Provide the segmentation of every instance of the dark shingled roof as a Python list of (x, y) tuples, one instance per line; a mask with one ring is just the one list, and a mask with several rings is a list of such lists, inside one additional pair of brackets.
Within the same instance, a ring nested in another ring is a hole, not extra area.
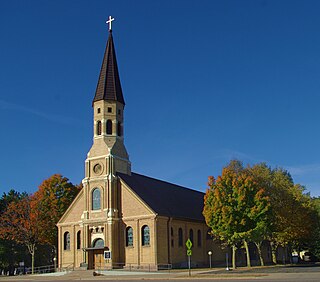
[(109, 36), (106, 47), (102, 64), (101, 68), (98, 82), (95, 95), (93, 102), (101, 100), (106, 100), (117, 101), (123, 104), (125, 104), (123, 96), (118, 70), (114, 45), (113, 41), (112, 30), (109, 31)]
[(155, 212), (160, 215), (165, 216), (183, 219), (188, 219), (200, 221), (204, 221), (204, 218), (202, 214), (204, 199), (204, 193), (190, 189), (170, 183), (134, 173), (131, 176), (126, 174), (118, 173), (118, 175), (141, 199)]

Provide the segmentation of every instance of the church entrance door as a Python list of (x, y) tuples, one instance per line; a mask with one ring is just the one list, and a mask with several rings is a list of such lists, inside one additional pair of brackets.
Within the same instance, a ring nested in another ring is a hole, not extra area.
[(85, 249), (88, 253), (88, 269), (100, 269), (104, 268), (105, 264), (104, 255), (104, 251), (106, 250), (110, 250), (106, 247), (104, 247), (104, 240), (100, 239), (98, 239), (93, 242), (93, 247)]
[(104, 266), (104, 250), (98, 249), (100, 250), (95, 250), (93, 251), (94, 257), (94, 263), (93, 268), (96, 269), (102, 269)]
[(88, 255), (88, 269), (101, 269), (105, 267), (104, 252), (105, 249), (97, 249), (89, 248), (91, 249), (87, 249)]

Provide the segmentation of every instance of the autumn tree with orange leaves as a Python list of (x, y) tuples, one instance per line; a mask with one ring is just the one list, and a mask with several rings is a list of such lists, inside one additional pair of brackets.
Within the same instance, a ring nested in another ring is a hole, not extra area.
[[(20, 261), (25, 260), (25, 248), (21, 244), (16, 242), (12, 240), (5, 239), (5, 235), (4, 230), (0, 229), (0, 268), (7, 273), (13, 274), (16, 264)], [(1, 213), (0, 222), (0, 227), (2, 220), (2, 216), (5, 211), (10, 203), (15, 203), (19, 202), (23, 198), (28, 196), (26, 192), (21, 193), (11, 189), (8, 193), (4, 193), (0, 199), (0, 215)]]
[(38, 211), (38, 215), (39, 225), (41, 227), (39, 231), (39, 238), (43, 244), (47, 244), (53, 247), (56, 253), (57, 242), (58, 236), (58, 231), (56, 225), (62, 216), (68, 208), (82, 187), (76, 186), (71, 183), (68, 178), (64, 177), (59, 174), (55, 174), (50, 177), (42, 182), (38, 189), (33, 196), (34, 208)]
[(241, 162), (233, 160), (223, 169), (222, 174), (216, 180), (212, 177), (209, 178), (209, 187), (205, 194), (204, 203), (204, 208), (203, 213), (207, 224), (212, 230), (212, 235), (231, 246), (232, 250), (232, 266), (236, 269), (236, 252), (237, 246), (242, 245), (246, 248), (247, 266), (251, 267), (248, 243), (252, 240), (252, 236), (257, 236), (258, 233), (264, 230), (263, 224), (268, 212), (270, 204), (269, 199), (264, 190), (258, 184), (250, 174), (248, 169), (244, 168)]
[(41, 183), (37, 192), (32, 195), (23, 194), (23, 197), (16, 198), (15, 200), (3, 206), (2, 216), (0, 218), (0, 239), (9, 240), (26, 246), (31, 254), (32, 274), (34, 271), (35, 254), (37, 245), (51, 245), (56, 251), (57, 239), (57, 229), (56, 224), (65, 212), (75, 198), (81, 188), (80, 186), (74, 186), (66, 177), (56, 174)]
[(17, 201), (9, 203), (6, 209), (3, 213), (1, 217), (0, 226), (0, 235), (2, 239), (14, 241), (20, 244), (27, 246), (32, 259), (32, 274), (34, 271), (34, 262), (36, 247), (40, 242), (39, 233), (40, 235), (39, 216), (37, 211), (34, 207), (34, 203), (32, 200), (32, 196), (26, 196)]

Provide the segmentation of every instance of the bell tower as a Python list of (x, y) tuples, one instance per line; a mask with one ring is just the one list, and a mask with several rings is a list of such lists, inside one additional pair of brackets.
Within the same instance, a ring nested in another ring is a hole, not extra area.
[[(111, 23), (113, 19), (109, 16), (109, 36), (107, 42), (94, 98), (92, 103), (93, 111), (93, 144), (87, 155), (85, 163), (85, 177), (82, 182), (84, 191), (84, 211), (82, 215), (83, 232), (84, 232), (83, 246), (88, 250), (93, 249), (97, 252), (98, 248), (110, 251), (112, 255), (108, 263), (116, 263), (121, 260), (120, 255), (121, 242), (120, 221), (121, 213), (120, 194), (117, 173), (131, 174), (131, 165), (128, 154), (124, 145), (124, 111), (125, 103), (122, 91), (118, 69), (111, 27)], [(90, 255), (94, 261), (94, 256), (88, 251), (89, 258), (84, 260), (90, 262)]]

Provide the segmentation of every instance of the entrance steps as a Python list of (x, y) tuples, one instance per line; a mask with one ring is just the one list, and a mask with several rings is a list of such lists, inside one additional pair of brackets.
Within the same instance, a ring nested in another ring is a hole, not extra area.
[(87, 278), (92, 278), (94, 275), (95, 270), (88, 270), (76, 269), (72, 271), (63, 276), (66, 277), (67, 277), (71, 279), (80, 280), (85, 280)]

